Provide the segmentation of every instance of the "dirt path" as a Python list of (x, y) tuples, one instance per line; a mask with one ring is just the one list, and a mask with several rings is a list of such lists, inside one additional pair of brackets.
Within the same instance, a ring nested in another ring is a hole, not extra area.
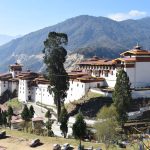
[[(21, 139), (13, 137), (9, 137), (11, 138), (1, 139), (0, 140), (0, 150), (33, 150), (33, 148), (29, 147), (29, 141), (26, 139)], [(36, 146), (36, 150), (52, 150), (53, 144), (48, 143), (44, 143), (44, 144), (37, 147)]]

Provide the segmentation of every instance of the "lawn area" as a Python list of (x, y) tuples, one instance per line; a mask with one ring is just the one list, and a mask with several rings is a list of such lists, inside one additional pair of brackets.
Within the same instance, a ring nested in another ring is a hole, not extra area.
[[(34, 149), (29, 147), (29, 143), (32, 139), (39, 138), (43, 145), (40, 146), (35, 149), (40, 150), (52, 150), (53, 144), (57, 144), (55, 143), (61, 144), (68, 143), (74, 146), (75, 148), (75, 150), (77, 150), (77, 146), (79, 143), (79, 141), (72, 139), (67, 139), (55, 137), (47, 137), (39, 136), (32, 134), (19, 131), (12, 130), (6, 129), (6, 133), (12, 137), (8, 138), (2, 139), (0, 141), (0, 146), (6, 147), (9, 150), (27, 150)], [(105, 147), (105, 145), (101, 143), (83, 142), (82, 143), (86, 148), (93, 145), (94, 149), (101, 146), (102, 150), (106, 150)], [(135, 142), (133, 145), (134, 146), (129, 146), (125, 149), (128, 150), (138, 150), (138, 146)], [(111, 146), (109, 149), (110, 150), (119, 150), (120, 148)]]
[[(75, 150), (77, 149), (77, 145), (79, 144), (79, 141), (72, 139), (67, 139), (55, 137), (50, 137), (38, 136), (33, 134), (27, 133), (20, 131), (18, 131), (6, 129), (7, 135), (9, 135), (15, 139), (17, 140), (12, 140), (11, 138), (7, 138), (3, 140), (0, 140), (0, 146), (4, 146), (8, 147), (7, 146), (6, 142), (9, 142), (9, 145), (12, 145), (12, 148), (15, 144), (16, 146), (15, 150), (19, 150), (30, 149), (28, 145), (26, 144), (32, 139), (39, 138), (40, 140), (43, 144), (43, 145), (38, 147), (37, 149), (46, 150), (52, 150), (53, 143), (54, 144), (58, 143), (61, 144), (68, 143), (74, 146), (75, 146)], [(95, 148), (100, 147), (104, 149), (104, 144), (93, 143), (89, 142), (84, 142), (82, 143), (86, 146), (85, 147), (93, 146)], [(18, 143), (19, 139), (22, 140), (22, 143)], [(21, 146), (25, 145), (25, 147), (24, 148)], [(5, 143), (6, 145), (3, 144)]]
[(17, 100), (19, 99), (16, 98), (14, 98), (10, 100), (5, 103), (7, 106), (11, 106), (13, 109), (17, 109), (18, 110), (22, 109), (22, 103)]

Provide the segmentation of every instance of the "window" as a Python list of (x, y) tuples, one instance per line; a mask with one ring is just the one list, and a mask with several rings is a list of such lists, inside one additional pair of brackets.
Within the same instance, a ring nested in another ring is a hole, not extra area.
[(100, 88), (100, 83), (97, 83), (97, 88)]
[(113, 71), (111, 71), (111, 75), (113, 75)]
[(82, 83), (82, 87), (83, 89), (83, 85)]
[(108, 72), (105, 72), (105, 77), (108, 77)]
[(79, 86), (78, 82), (77, 84), (77, 88)]

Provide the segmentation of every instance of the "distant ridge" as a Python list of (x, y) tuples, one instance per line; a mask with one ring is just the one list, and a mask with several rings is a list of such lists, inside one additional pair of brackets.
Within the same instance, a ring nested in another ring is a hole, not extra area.
[(41, 71), (44, 67), (43, 65), (41, 52), (43, 48), (43, 42), (47, 36), (50, 31), (62, 32), (67, 33), (69, 38), (69, 42), (67, 48), (68, 52), (73, 53), (77, 53), (82, 54), (86, 57), (90, 57), (96, 54), (97, 56), (102, 57), (113, 58), (119, 56), (119, 53), (123, 51), (131, 48), (138, 42), (146, 49), (150, 49), (150, 17), (139, 19), (141, 20), (127, 20), (118, 22), (104, 17), (97, 17), (85, 15), (81, 15), (83, 16), (78, 16), (67, 20), (52, 26), (33, 32), (22, 37), (16, 39), (4, 45), (0, 46), (0, 59), (4, 61), (0, 61), (0, 71), (6, 71), (8, 64), (13, 63), (17, 60), (23, 64), (27, 68), (32, 69), (37, 71)]
[(9, 42), (13, 39), (15, 39), (19, 37), (22, 37), (20, 36), (12, 36), (8, 35), (0, 34), (0, 45), (1, 45), (5, 44)]

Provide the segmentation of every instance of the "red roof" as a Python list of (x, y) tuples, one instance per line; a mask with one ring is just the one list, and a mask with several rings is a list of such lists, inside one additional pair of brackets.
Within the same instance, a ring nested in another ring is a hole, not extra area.
[(43, 121), (44, 120), (43, 117), (34, 117), (36, 118), (32, 118), (33, 123), (34, 122), (39, 121)]
[(89, 59), (79, 63), (77, 64), (82, 65), (113, 65), (116, 63), (111, 60), (107, 59), (93, 58), (91, 59)]
[(113, 60), (113, 61), (117, 61), (128, 62), (136, 62), (136, 58), (134, 57), (129, 58), (131, 57), (127, 58), (118, 58)]
[(21, 117), (22, 116), (12, 116), (11, 123), (19, 123), (23, 121)]
[(150, 55), (150, 51), (142, 49), (138, 44), (137, 46), (136, 46), (132, 49), (124, 52), (119, 55), (125, 56), (132, 55)]

